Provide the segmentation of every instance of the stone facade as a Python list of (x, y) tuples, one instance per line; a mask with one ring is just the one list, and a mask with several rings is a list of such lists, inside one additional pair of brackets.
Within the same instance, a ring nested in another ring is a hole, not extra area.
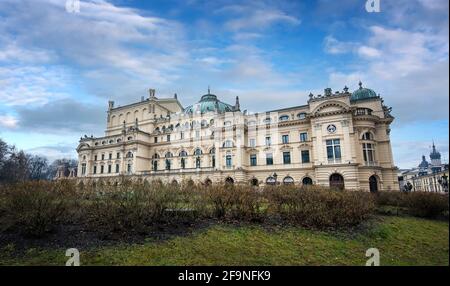
[(380, 97), (360, 84), (360, 88), (351, 94), (346, 86), (342, 92), (333, 92), (328, 87), (323, 95), (310, 95), (308, 104), (253, 114), (241, 110), (238, 97), (234, 106), (221, 102), (209, 91), (195, 104), (183, 109), (176, 95), (172, 98), (157, 98), (153, 89), (148, 97), (130, 105), (116, 107), (110, 100), (107, 115), (107, 127), (104, 137), (83, 136), (77, 148), (79, 156), (78, 177), (90, 179), (105, 178), (116, 180), (122, 176), (139, 177), (149, 181), (158, 180), (168, 183), (179, 183), (189, 180), (199, 183), (242, 183), (260, 185), (279, 183), (314, 184), (357, 190), (398, 190), (397, 169), (394, 165), (390, 141), (390, 125), (394, 119)]

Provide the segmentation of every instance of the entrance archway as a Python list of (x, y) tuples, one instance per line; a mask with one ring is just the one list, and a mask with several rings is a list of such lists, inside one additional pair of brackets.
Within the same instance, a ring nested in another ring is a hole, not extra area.
[(228, 185), (233, 185), (234, 183), (234, 179), (230, 177), (228, 177), (225, 179), (225, 183)]
[(313, 183), (312, 179), (309, 177), (304, 177), (302, 180), (302, 184), (305, 185), (312, 185)]
[(259, 184), (258, 179), (254, 178), (252, 180), (251, 178), (250, 184), (253, 186), (258, 186)]
[(344, 180), (343, 176), (337, 173), (335, 173), (331, 175), (329, 179), (330, 187), (332, 189), (334, 189), (343, 190), (345, 186), (344, 184)]
[(369, 188), (371, 193), (374, 193), (378, 192), (378, 181), (376, 176), (374, 175), (372, 175), (369, 179)]

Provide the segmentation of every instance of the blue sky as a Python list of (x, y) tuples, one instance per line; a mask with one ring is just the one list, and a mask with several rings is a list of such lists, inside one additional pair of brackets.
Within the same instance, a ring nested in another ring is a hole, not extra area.
[(177, 95), (184, 106), (191, 104), (207, 91), (207, 86), (224, 101), (234, 103), (234, 96), (239, 96), (242, 108), (255, 111), (306, 104), (309, 92), (322, 93), (326, 86), (339, 91), (346, 85), (355, 90), (359, 80), (382, 96), (396, 118), (391, 133), (395, 163), (402, 168), (418, 165), (421, 154), (429, 154), (432, 139), (448, 162), (449, 73), (448, 0), (381, 0), (381, 13), (366, 13), (365, 0), (279, 1), (201, 1), (197, 0), (131, 1), (80, 1), (80, 13), (67, 13), (64, 0), (1, 0), (0, 5), (0, 138), (22, 149), (54, 159), (61, 157), (74, 157), (78, 138), (83, 134), (102, 136), (105, 127), (107, 102), (110, 98), (121, 105), (136, 101), (147, 94), (148, 87), (155, 88), (160, 97)]

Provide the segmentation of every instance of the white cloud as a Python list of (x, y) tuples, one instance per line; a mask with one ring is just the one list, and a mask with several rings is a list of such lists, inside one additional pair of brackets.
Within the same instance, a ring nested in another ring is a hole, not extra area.
[(250, 2), (240, 5), (228, 5), (216, 10), (215, 13), (219, 13), (223, 14), (232, 15), (232, 20), (228, 20), (224, 25), (226, 29), (234, 32), (256, 30), (262, 30), (268, 28), (268, 27), (277, 23), (284, 23), (290, 25), (299, 25), (301, 22), (299, 18), (288, 13), (279, 8), (274, 5), (269, 5), (265, 2)]
[(349, 53), (353, 51), (355, 49), (356, 43), (350, 42), (346, 42), (340, 41), (335, 38), (334, 37), (329, 35), (330, 36), (325, 37), (324, 42), (324, 51), (330, 54), (340, 54)]
[(7, 128), (16, 128), (18, 123), (18, 119), (13, 116), (9, 115), (0, 115), (0, 126)]
[(374, 48), (366, 46), (362, 46), (358, 48), (358, 54), (363, 57), (373, 58), (377, 58), (381, 56), (381, 52), (378, 50)]

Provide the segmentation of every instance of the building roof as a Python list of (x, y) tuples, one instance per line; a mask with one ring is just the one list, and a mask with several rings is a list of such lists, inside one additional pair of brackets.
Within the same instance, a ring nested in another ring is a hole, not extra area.
[(363, 100), (365, 99), (372, 98), (376, 98), (378, 97), (375, 91), (369, 88), (366, 88), (362, 87), (362, 83), (360, 80), (359, 85), (359, 89), (358, 89), (352, 93), (351, 97), (351, 101)]
[(235, 106), (222, 102), (218, 99), (216, 95), (210, 93), (209, 88), (208, 90), (208, 94), (206, 94), (201, 97), (200, 101), (196, 103), (185, 108), (184, 111), (185, 114), (199, 113), (203, 114), (209, 112), (216, 112), (221, 113), (235, 111)]

